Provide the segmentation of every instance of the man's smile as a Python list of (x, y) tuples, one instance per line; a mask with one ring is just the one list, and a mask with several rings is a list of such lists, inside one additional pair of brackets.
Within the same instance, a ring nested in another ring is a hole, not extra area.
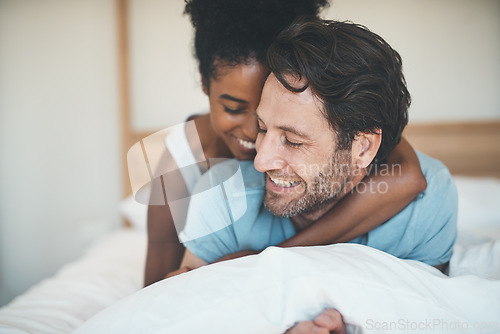
[(303, 183), (301, 180), (295, 180), (288, 178), (281, 177), (275, 176), (271, 176), (268, 172), (267, 175), (266, 189), (271, 191), (274, 192), (288, 192), (294, 190)]

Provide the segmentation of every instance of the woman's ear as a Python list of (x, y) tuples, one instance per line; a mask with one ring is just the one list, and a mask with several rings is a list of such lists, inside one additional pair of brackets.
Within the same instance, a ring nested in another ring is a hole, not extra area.
[(208, 90), (209, 84), (208, 79), (202, 74), (200, 74), (201, 80), (202, 89), (204, 93), (208, 96), (209, 94), (209, 88)]
[(353, 142), (352, 149), (352, 155), (353, 163), (359, 167), (357, 168), (364, 168), (368, 167), (373, 160), (377, 154), (381, 143), (382, 137), (382, 129), (378, 129), (371, 133), (362, 133), (356, 136)]

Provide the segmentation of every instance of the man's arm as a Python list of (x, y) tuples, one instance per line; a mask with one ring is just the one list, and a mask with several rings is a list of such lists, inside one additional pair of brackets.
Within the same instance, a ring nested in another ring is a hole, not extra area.
[(456, 187), (448, 170), (443, 165), (440, 169), (434, 166), (435, 171), (431, 171), (432, 176), (428, 180), (429, 185), (416, 209), (418, 213), (412, 219), (412, 225), (411, 229), (413, 233), (408, 235), (407, 242), (415, 242), (414, 249), (408, 254), (407, 258), (417, 260), (432, 265), (441, 271), (445, 271), (452, 254), (453, 248), (457, 235), (457, 227), (458, 197)]

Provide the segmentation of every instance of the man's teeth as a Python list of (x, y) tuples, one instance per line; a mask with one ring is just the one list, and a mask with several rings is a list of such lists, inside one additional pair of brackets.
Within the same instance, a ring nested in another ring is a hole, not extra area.
[(246, 141), (241, 139), (237, 138), (239, 143), (244, 147), (248, 149), (255, 149), (256, 145), (255, 146), (255, 142)]
[(278, 185), (282, 187), (290, 187), (298, 184), (301, 181), (291, 181), (287, 180), (275, 179), (270, 176), (269, 176), (272, 182), (273, 182)]

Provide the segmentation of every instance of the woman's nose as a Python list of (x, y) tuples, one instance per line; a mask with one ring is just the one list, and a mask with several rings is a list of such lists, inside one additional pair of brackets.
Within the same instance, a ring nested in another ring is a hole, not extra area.
[(253, 141), (255, 141), (257, 136), (257, 131), (258, 123), (254, 113), (249, 113), (248, 117), (247, 118), (243, 127), (243, 132), (245, 136)]

